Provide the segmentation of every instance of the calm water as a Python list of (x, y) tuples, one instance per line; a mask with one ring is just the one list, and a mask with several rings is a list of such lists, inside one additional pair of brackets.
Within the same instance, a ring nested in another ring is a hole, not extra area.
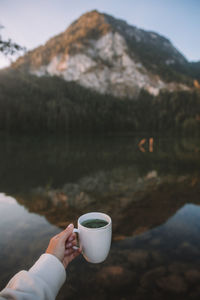
[(192, 139), (181, 139), (145, 137), (141, 135), (137, 137), (76, 137), (72, 138), (32, 137), (9, 137), (1, 136), (0, 161), (0, 288), (4, 287), (10, 277), (20, 270), (29, 268), (45, 249), (50, 238), (72, 221), (75, 225), (79, 215), (89, 211), (102, 211), (109, 214), (113, 220), (113, 236), (112, 247), (108, 258), (104, 263), (96, 265), (90, 264), (80, 257), (73, 261), (67, 270), (67, 280), (59, 294), (58, 299), (183, 299), (199, 299), (200, 295), (200, 141)]

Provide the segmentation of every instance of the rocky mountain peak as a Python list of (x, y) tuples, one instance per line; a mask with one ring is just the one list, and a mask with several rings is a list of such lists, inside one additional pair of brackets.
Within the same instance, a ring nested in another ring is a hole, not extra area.
[(64, 32), (50, 39), (46, 44), (35, 49), (29, 52), (14, 63), (13, 67), (32, 73), (38, 76), (49, 75), (56, 75), (61, 77), (68, 81), (75, 81), (84, 86), (95, 90), (101, 93), (110, 93), (116, 96), (123, 97), (136, 97), (141, 89), (146, 89), (151, 93), (157, 95), (161, 89), (167, 89), (171, 91), (178, 89), (190, 89), (185, 83), (186, 79), (182, 72), (188, 62), (181, 53), (176, 50), (168, 39), (156, 33), (143, 30), (129, 24), (121, 19), (117, 19), (107, 14), (94, 10), (84, 14), (70, 25)]
[(78, 19), (71, 24), (64, 33), (68, 39), (68, 43), (72, 45), (79, 42), (82, 43), (86, 43), (86, 45), (89, 40), (96, 40), (110, 31), (111, 31), (111, 27), (106, 21), (104, 14), (100, 13), (96, 10), (93, 10), (93, 11), (85, 13)]

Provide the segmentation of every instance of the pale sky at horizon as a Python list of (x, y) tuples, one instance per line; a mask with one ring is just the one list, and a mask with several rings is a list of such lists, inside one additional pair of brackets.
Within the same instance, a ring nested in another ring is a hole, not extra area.
[[(150, 0), (122, 0), (124, 1), (112, 0), (57, 0), (0, 0), (0, 23), (6, 28), (1, 31), (2, 37), (9, 38), (30, 50), (46, 42), (51, 37), (63, 31), (76, 19), (86, 12), (95, 9), (113, 15), (114, 17), (124, 19), (130, 24), (150, 31), (154, 31), (170, 39), (174, 46), (190, 61), (195, 61), (200, 60), (200, 36), (199, 32), (200, 26), (200, 0)], [(6, 66), (9, 62), (0, 54), (0, 67)]]

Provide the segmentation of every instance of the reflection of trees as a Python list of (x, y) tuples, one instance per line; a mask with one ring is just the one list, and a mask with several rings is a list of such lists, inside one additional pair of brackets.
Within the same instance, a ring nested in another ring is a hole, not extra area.
[(151, 170), (156, 170), (158, 174), (164, 176), (169, 173), (178, 175), (191, 174), (196, 170), (198, 174), (200, 167), (199, 153), (194, 150), (200, 148), (200, 144), (199, 140), (195, 139), (154, 138), (154, 152), (150, 153), (147, 151), (144, 153), (140, 152), (138, 145), (142, 137), (96, 137), (98, 138), (91, 137), (79, 136), (67, 138), (61, 137), (38, 137), (28, 136), (24, 137), (14, 136), (1, 136), (0, 159), (0, 190), (9, 194), (24, 191), (28, 192), (33, 188), (40, 186), (43, 187), (56, 188), (61, 187), (66, 183), (73, 182), (75, 183), (82, 178), (101, 171), (107, 171), (115, 169), (126, 169), (133, 168), (129, 173), (137, 172), (138, 176), (142, 177)]
[(200, 166), (199, 153), (194, 152), (194, 148), (199, 146), (199, 140), (154, 139), (154, 151), (150, 153), (142, 153), (138, 148), (138, 144), (141, 138), (110, 138), (93, 138), (80, 137), (64, 139), (60, 138), (46, 138), (20, 137), (1, 138), (0, 157), (0, 184), (1, 190), (17, 197), (18, 201), (26, 206), (29, 210), (46, 216), (51, 223), (63, 227), (69, 222), (74, 221), (81, 213), (93, 210), (107, 211), (114, 219), (114, 235), (130, 235), (141, 232), (162, 223), (182, 205), (190, 201), (196, 202), (197, 188)]
[(41, 188), (35, 190), (30, 196), (18, 196), (16, 200), (27, 207), (32, 211), (44, 215), (51, 223), (64, 228), (70, 222), (75, 222), (78, 216), (89, 211), (102, 211), (108, 213), (113, 218), (113, 226), (114, 238), (123, 238), (123, 236), (130, 236), (141, 233), (150, 229), (163, 223), (177, 211), (180, 207), (189, 202), (194, 203), (199, 203), (199, 196), (200, 188), (198, 184), (199, 176), (178, 176), (170, 175), (159, 177), (156, 171), (149, 172), (146, 176), (139, 177), (132, 168), (127, 169), (116, 169), (109, 172), (99, 172), (92, 176), (84, 177), (76, 183), (64, 185), (62, 189), (54, 189), (46, 190)]

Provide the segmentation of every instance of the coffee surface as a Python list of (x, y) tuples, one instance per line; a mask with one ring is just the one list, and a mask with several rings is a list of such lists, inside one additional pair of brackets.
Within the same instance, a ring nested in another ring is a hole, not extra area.
[(107, 225), (108, 223), (107, 221), (100, 219), (88, 219), (84, 221), (80, 224), (88, 228), (99, 228)]

